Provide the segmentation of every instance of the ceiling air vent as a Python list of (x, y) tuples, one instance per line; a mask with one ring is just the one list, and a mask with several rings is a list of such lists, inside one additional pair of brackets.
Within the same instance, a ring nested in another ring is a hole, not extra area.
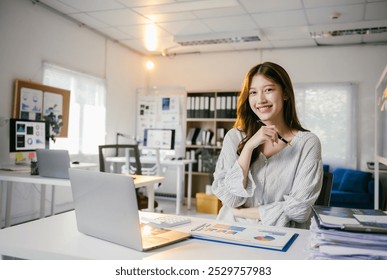
[(339, 36), (356, 35), (364, 35), (375, 34), (386, 33), (387, 31), (387, 26), (382, 26), (384, 27), (378, 27), (360, 28), (354, 29), (340, 30), (328, 31), (314, 32), (310, 32), (310, 36), (313, 38), (320, 38), (335, 37)]
[(182, 46), (187, 46), (208, 45), (225, 44), (236, 43), (255, 42), (260, 41), (259, 35), (253, 34), (248, 35), (234, 34), (229, 34), (221, 33), (223, 34), (215, 33), (210, 34), (204, 34), (188, 36), (175, 36), (174, 41)]

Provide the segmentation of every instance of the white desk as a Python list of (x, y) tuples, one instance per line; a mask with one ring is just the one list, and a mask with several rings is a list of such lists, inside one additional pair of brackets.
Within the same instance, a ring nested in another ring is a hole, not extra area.
[[(6, 184), (5, 192), (6, 196), (5, 223), (5, 228), (11, 225), (12, 192), (13, 183), (24, 183), (40, 185), (41, 190), (40, 203), (40, 218), (46, 217), (45, 216), (46, 185), (52, 185), (51, 210), (51, 215), (55, 215), (55, 186), (61, 186), (70, 187), (71, 185), (69, 179), (62, 179), (50, 178), (32, 175), (28, 172), (14, 171), (6, 171), (0, 170), (0, 179), (1, 183), (0, 196), (0, 221), (1, 219), (2, 199), (4, 184)], [(150, 211), (154, 211), (154, 197), (155, 195), (154, 184), (162, 181), (165, 177), (157, 176), (145, 176), (135, 175), (135, 179), (134, 182), (136, 187), (147, 187), (148, 203), (148, 207)]]
[[(160, 164), (167, 166), (177, 166), (176, 189), (176, 214), (180, 214), (180, 209), (183, 201), (184, 187), (184, 178), (185, 165), (189, 165), (188, 166), (187, 199), (187, 209), (191, 209), (192, 182), (192, 164), (196, 162), (196, 160), (192, 159), (172, 160), (168, 160), (164, 159), (160, 160)], [(107, 157), (106, 160), (107, 162), (116, 163), (126, 163), (126, 157)], [(156, 163), (156, 157), (146, 157), (148, 156), (140, 158), (141, 163)], [(183, 174), (183, 177), (180, 175)]]
[[(82, 234), (77, 229), (74, 211), (64, 213), (27, 223), (14, 226), (0, 230), (0, 255), (26, 259), (36, 259), (40, 260), (57, 259), (87, 259), (110, 260), (140, 260), (144, 259), (153, 260), (233, 260), (256, 260), (307, 259), (309, 254), (307, 250), (310, 235), (308, 230), (292, 229), (286, 229), (300, 234), (287, 252), (283, 252), (232, 245), (195, 239), (191, 239), (147, 252), (140, 252), (102, 240)], [(177, 228), (178, 230), (186, 232), (204, 222), (213, 221), (191, 217), (192, 223)], [(141, 213), (141, 215), (161, 215), (157, 213)]]

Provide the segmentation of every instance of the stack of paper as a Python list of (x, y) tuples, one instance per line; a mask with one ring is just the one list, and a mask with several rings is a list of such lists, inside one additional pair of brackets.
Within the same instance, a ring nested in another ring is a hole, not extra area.
[(310, 258), (315, 259), (387, 259), (387, 215), (383, 212), (379, 210), (354, 209), (334, 207), (314, 206), (314, 219), (311, 226), (311, 251)]

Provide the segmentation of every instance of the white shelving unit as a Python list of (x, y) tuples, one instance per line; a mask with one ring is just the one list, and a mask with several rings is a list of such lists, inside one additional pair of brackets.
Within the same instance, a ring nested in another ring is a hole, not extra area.
[(387, 64), (377, 84), (375, 94), (376, 103), (375, 110), (375, 183), (374, 187), (375, 197), (374, 208), (379, 210), (379, 186), (380, 176), (379, 163), (387, 165)]

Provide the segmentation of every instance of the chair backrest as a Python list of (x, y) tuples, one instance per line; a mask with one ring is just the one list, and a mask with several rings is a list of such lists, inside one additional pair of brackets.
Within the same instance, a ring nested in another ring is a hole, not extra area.
[[(115, 162), (111, 160), (107, 160), (108, 158), (112, 159), (117, 158), (126, 158), (121, 163), (121, 165), (130, 163), (129, 166), (126, 166), (128, 173), (130, 169), (131, 170), (130, 166), (134, 166), (134, 174), (140, 175), (142, 174), (140, 158), (140, 153), (139, 149), (138, 144), (111, 144), (107, 145), (99, 145), (99, 164), (101, 172), (108, 172), (121, 173), (121, 170), (111, 170), (109, 166)], [(130, 160), (132, 157), (134, 160)]]
[(330, 199), (333, 181), (333, 173), (328, 172), (324, 172), (323, 177), (323, 181), (321, 191), (318, 198), (315, 203), (315, 205), (325, 206), (329, 206), (330, 204)]
[(146, 150), (151, 151), (151, 156), (145, 156), (145, 157), (141, 159), (141, 167), (143, 175), (154, 176), (162, 176), (164, 172), (163, 171), (161, 165), (160, 153), (160, 149), (152, 148), (145, 148)]

